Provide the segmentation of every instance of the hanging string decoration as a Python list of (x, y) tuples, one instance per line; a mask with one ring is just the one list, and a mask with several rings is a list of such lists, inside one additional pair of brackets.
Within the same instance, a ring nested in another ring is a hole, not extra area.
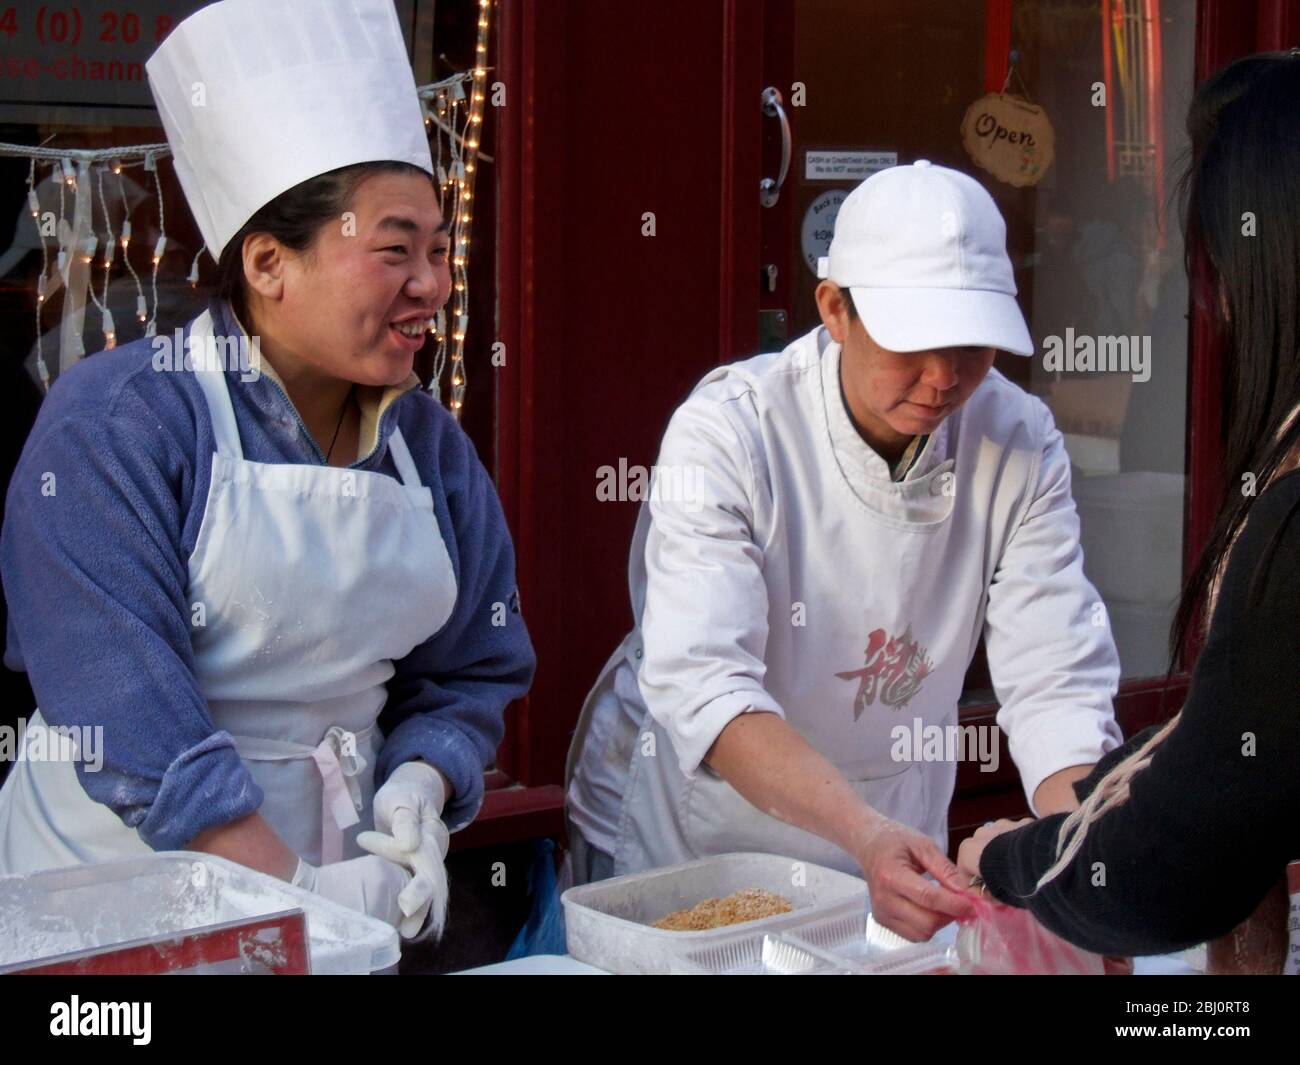
[[(57, 149), (0, 143), (0, 154), (29, 158), (27, 201), (43, 260), (36, 287), (36, 372), (47, 391), (53, 376), (44, 352), (44, 307), (60, 289), (64, 290), (57, 373), (65, 370), (86, 354), (83, 336), (87, 294), (97, 313), (105, 349), (116, 346), (118, 329), (108, 304), (108, 285), (120, 247), (124, 266), (137, 290), (136, 315), (145, 335), (152, 336), (156, 327), (157, 267), (166, 246), (165, 225), (156, 161), (169, 151), (164, 143), (99, 149)], [(130, 260), (131, 214), (142, 197), (139, 183), (124, 181), (123, 172), (137, 168), (152, 173), (158, 204), (157, 228), (159, 235), (154, 249), (151, 282), (153, 314), (142, 281)], [(101, 295), (96, 295), (94, 274), (97, 268), (103, 271)], [(96, 265), (96, 255), (102, 248), (102, 260)], [(71, 218), (68, 213), (69, 196), (72, 201)], [(115, 229), (115, 212), (121, 229)], [(57, 213), (53, 208), (57, 193)]]
[[(1167, 237), (1164, 221), (1165, 203), (1164, 185), (1165, 153), (1161, 95), (1164, 84), (1159, 0), (1101, 0), (1103, 77), (1107, 95), (1105, 118), (1108, 180), (1127, 176), (1139, 178), (1151, 193), (1155, 206), (1157, 247), (1164, 249)], [(1117, 107), (1113, 93), (1116, 80), (1120, 91)], [(1118, 113), (1121, 129), (1114, 129)]]
[(474, 180), (479, 160), (492, 161), (479, 151), (486, 89), (488, 39), (490, 30), (491, 0), (480, 0), (474, 69), (419, 90), (423, 115), (433, 137), (433, 154), (443, 216), (450, 219), (452, 293), (446, 306), (438, 314), (433, 324), (435, 355), (430, 390), (439, 397), (443, 372), (450, 367), (447, 406), (458, 421), (463, 407), (467, 379), (464, 358), (464, 342), (469, 320), (468, 271)]
[[(120, 257), (119, 281), (128, 277), (135, 290), (135, 316), (140, 336), (154, 337), (158, 320), (158, 273), (169, 243), (158, 163), (171, 154), (167, 143), (88, 149), (19, 145), (0, 142), (0, 155), (28, 159), (27, 201), (41, 255), (41, 269), (36, 282), (36, 327), (35, 372), (46, 392), (54, 378), (85, 356), (87, 296), (103, 340), (94, 350), (113, 348), (122, 338), (110, 307), (108, 290)], [(464, 343), (469, 324), (469, 264), (474, 178), (479, 161), (492, 161), (479, 151), (483, 121), (492, 0), (480, 0), (474, 68), (417, 89), (429, 135), (444, 217), (450, 220), (452, 293), (433, 323), (434, 369), (429, 389), (440, 401), (442, 372), (449, 370), (447, 406), (458, 420), (463, 409), (466, 386)], [(155, 241), (147, 267), (148, 285), (131, 259), (132, 219), (147, 230), (149, 219), (139, 217), (150, 199), (156, 201)], [(46, 307), (61, 288), (64, 292), (56, 368), (52, 371), (45, 352)], [(192, 260), (187, 279), (197, 289), (202, 246)]]

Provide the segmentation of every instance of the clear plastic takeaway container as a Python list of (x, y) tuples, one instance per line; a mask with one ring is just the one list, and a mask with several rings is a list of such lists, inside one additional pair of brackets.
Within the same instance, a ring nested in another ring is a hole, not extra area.
[(312, 974), (365, 974), (391, 968), (401, 957), (397, 931), (387, 924), (288, 883), (214, 856), (195, 852), (174, 851), (123, 860), (0, 877), (0, 967), (41, 959), (53, 961), (64, 955), (297, 909), (305, 911), (308, 933), (310, 966)]
[[(818, 951), (797, 948), (778, 941), (782, 933), (818, 920), (845, 917), (865, 923), (867, 896), (866, 881), (852, 875), (777, 855), (754, 853), (732, 853), (570, 888), (562, 895), (568, 950), (573, 957), (614, 973), (714, 973), (843, 972), (852, 968)], [(770, 891), (790, 899), (794, 912), (706, 931), (671, 931), (651, 928), (652, 921), (711, 897), (721, 897), (749, 887)]]

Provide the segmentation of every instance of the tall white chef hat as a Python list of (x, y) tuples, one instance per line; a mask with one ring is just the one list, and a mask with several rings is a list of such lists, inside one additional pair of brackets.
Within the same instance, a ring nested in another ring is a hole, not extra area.
[(434, 173), (427, 134), (393, 0), (221, 0), (192, 14), (175, 28), (146, 63), (148, 79), (174, 158), (174, 165), (187, 200), (212, 257), (218, 260), (227, 243), (258, 209), (298, 183), (340, 167), (368, 161), (399, 160)]

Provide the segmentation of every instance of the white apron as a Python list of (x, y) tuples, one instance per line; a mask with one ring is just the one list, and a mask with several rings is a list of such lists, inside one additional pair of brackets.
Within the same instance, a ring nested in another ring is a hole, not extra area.
[[(224, 372), (196, 370), (213, 422), (217, 445), (204, 517), (189, 567), (188, 605), (203, 604), (204, 624), (192, 629), (196, 674), (217, 729), (227, 731), (265, 798), (258, 811), (291, 849), (315, 865), (361, 854), (354, 837), (372, 824), (374, 765), (383, 740), (376, 723), (397, 661), (444, 626), (456, 602), (456, 582), (428, 489), (423, 486), (401, 433), (395, 426), (388, 442), (401, 482), (383, 473), (312, 465), (245, 461)], [(152, 853), (149, 846), (107, 807), (91, 799), (80, 784), (73, 761), (19, 761), (0, 792), (0, 871), (13, 873)], [(207, 311), (191, 323), (192, 350), (203, 351), (213, 327)], [(38, 713), (26, 735), (41, 727)]]
[[(851, 711), (860, 681), (835, 675), (867, 667), (863, 611), (856, 603), (846, 614), (839, 637), (819, 648), (804, 629), (773, 626), (767, 687), (785, 707), (786, 719), (845, 775), (854, 791), (872, 809), (920, 830), (947, 853), (947, 809), (952, 795), (953, 764), (899, 763), (892, 758), (891, 726), (904, 723), (913, 729), (956, 724), (958, 699), (970, 655), (970, 627), (949, 625), (946, 659), (928, 658), (934, 668), (921, 682), (922, 695), (897, 708), (881, 700), (901, 701), (897, 692), (884, 691), (889, 675), (878, 679), (874, 698), (855, 722)], [(626, 735), (611, 750), (631, 743), (628, 784), (622, 805), (613, 875), (621, 875), (723, 853), (750, 851), (779, 854), (860, 875), (858, 864), (836, 844), (764, 813), (706, 765), (692, 781), (682, 774), (668, 734), (645, 709), (635, 681), (644, 646), (641, 631), (635, 629), (613, 654), (588, 694), (570, 751), (569, 784), (597, 705), (606, 700), (623, 702), (619, 716), (641, 713), (640, 732)], [(920, 580), (922, 551), (903, 536), (887, 552), (890, 562)], [(868, 606), (873, 622), (888, 613), (889, 635), (902, 635), (909, 622), (897, 602), (879, 601)], [(644, 529), (638, 528), (633, 550), (644, 546)], [(873, 657), (877, 664), (886, 656), (882, 646)], [(895, 684), (907, 684), (906, 675), (895, 674)], [(821, 600), (821, 611), (834, 600)], [(924, 647), (929, 657), (937, 648)]]

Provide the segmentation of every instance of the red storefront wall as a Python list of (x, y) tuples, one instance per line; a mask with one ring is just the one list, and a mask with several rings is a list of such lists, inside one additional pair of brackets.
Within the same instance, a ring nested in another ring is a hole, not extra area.
[[(498, 113), (498, 334), (508, 358), (496, 378), (498, 483), (518, 549), (522, 600), (540, 660), (535, 686), (509, 713), (507, 735), (483, 813), (456, 841), (459, 847), (560, 832), (564, 759), (583, 698), (604, 661), (630, 626), (626, 556), (638, 504), (597, 502), (597, 468), (653, 464), (663, 429), (673, 409), (710, 365), (757, 352), (759, 224), (751, 206), (763, 169), (761, 115), (756, 103), (764, 86), (764, 49), (790, 16), (781, 0), (665, 0), (652, 4), (611, 4), (597, 0), (501, 0), (496, 77), (507, 86), (508, 105)], [(1197, 551), (1213, 514), (1220, 362), (1204, 315), (1193, 301), (1187, 451), (1187, 549)], [(1198, 81), (1237, 55), (1300, 44), (1300, 0), (1199, 0), (1196, 67)], [(950, 822), (954, 839), (991, 817), (1020, 815), (1026, 808), (1013, 767), (1007, 764), (996, 774), (961, 771)], [(1116, 706), (1126, 734), (1173, 711), (1182, 695), (1147, 681), (1125, 684)], [(963, 722), (991, 720), (994, 706), (964, 707)], [(644, 212), (655, 214), (655, 236), (642, 236)]]

